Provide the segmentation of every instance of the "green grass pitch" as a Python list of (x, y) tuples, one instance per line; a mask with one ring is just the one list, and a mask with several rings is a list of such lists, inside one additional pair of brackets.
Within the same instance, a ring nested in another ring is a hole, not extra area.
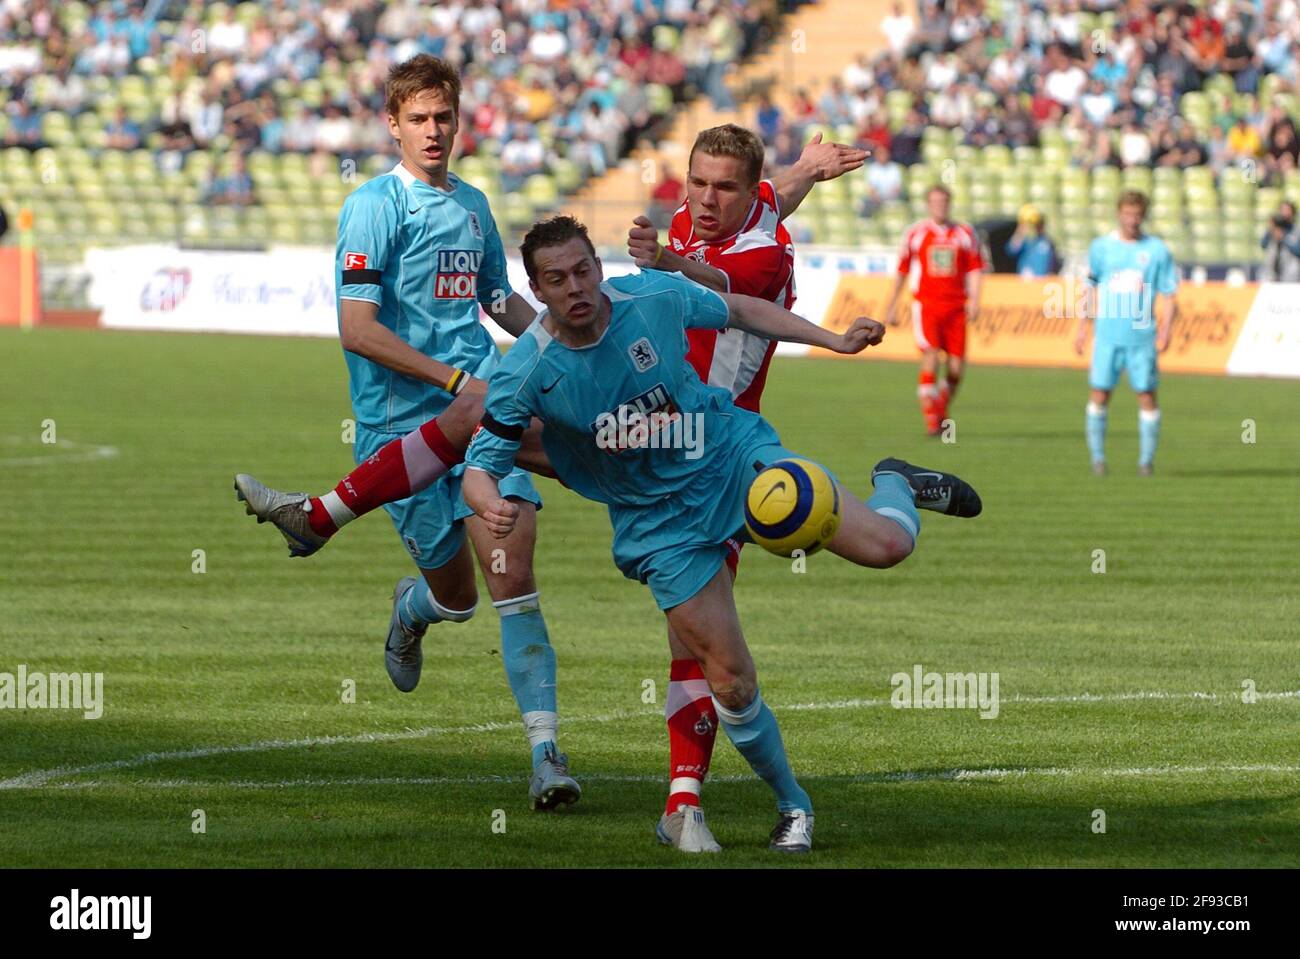
[[(647, 591), (612, 567), (604, 510), (544, 480), (538, 565), (544, 608), (560, 664), (561, 742), (586, 790), (581, 804), (558, 816), (526, 809), (526, 747), (499, 660), (497, 622), (486, 602), (473, 622), (430, 630), (422, 685), (410, 696), (393, 690), (381, 664), (391, 588), (411, 565), (384, 515), (357, 522), (316, 559), (288, 561), (278, 535), (244, 515), (231, 490), (231, 475), (244, 469), (277, 486), (323, 490), (352, 465), (340, 424), (350, 413), (338, 344), (320, 340), (39, 330), (0, 332), (0, 670), (103, 672), (106, 708), (98, 721), (60, 710), (0, 710), (0, 863), (9, 866), (848, 866), (1300, 866), (1299, 424), (1296, 383), (1166, 375), (1160, 392), (1166, 416), (1155, 478), (1136, 477), (1136, 406), (1123, 386), (1112, 404), (1109, 478), (1090, 476), (1083, 441), (1083, 373), (974, 367), (955, 406), (956, 444), (923, 437), (911, 364), (778, 360), (768, 388), (767, 411), (787, 445), (826, 463), (860, 494), (875, 461), (888, 454), (958, 471), (981, 489), (986, 512), (973, 522), (926, 514), (917, 553), (900, 567), (882, 573), (815, 555), (804, 573), (751, 547), (743, 559), (737, 599), (765, 696), (777, 711), (795, 769), (817, 804), (815, 853), (795, 863), (764, 849), (774, 815), (770, 795), (721, 736), (704, 802), (724, 854), (691, 859), (653, 842), (666, 772), (664, 624)], [(998, 673), (1002, 703), (995, 720), (968, 709), (890, 709), (891, 676), (919, 665), (934, 671)]]

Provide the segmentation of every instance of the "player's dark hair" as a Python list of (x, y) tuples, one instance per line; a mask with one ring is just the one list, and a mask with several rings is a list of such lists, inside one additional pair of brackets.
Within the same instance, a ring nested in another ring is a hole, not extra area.
[(403, 103), (426, 90), (437, 89), (443, 93), (458, 117), (461, 83), (459, 75), (455, 68), (443, 60), (428, 54), (420, 54), (390, 68), (385, 83), (385, 107), (389, 115), (396, 119)]
[(1149, 209), (1149, 201), (1147, 197), (1143, 192), (1136, 190), (1127, 190), (1120, 194), (1117, 203), (1117, 209), (1126, 206), (1139, 206), (1142, 210), (1144, 216)]
[(535, 223), (525, 235), (520, 251), (526, 272), (531, 281), (536, 282), (534, 256), (539, 249), (562, 245), (577, 237), (584, 242), (594, 261), (596, 253), (585, 226), (575, 218), (567, 215), (559, 215)]
[(688, 160), (688, 167), (697, 151), (714, 156), (730, 156), (741, 160), (750, 184), (756, 184), (761, 177), (764, 161), (764, 147), (759, 137), (749, 130), (735, 124), (729, 123), (703, 130), (697, 135)]

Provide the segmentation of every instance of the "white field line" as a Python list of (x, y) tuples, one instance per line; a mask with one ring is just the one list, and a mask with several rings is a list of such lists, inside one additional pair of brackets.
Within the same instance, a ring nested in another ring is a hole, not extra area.
[[(308, 737), (289, 740), (269, 740), (250, 743), (147, 753), (124, 759), (77, 766), (56, 767), (31, 771), (0, 781), (0, 790), (40, 788), (53, 781), (86, 774), (136, 768), (161, 762), (332, 745), (398, 741), (441, 736), (467, 735), (519, 729), (519, 721), (513, 720), (452, 727), (427, 727), (396, 732), (378, 732), (344, 735)], [(1001, 700), (1001, 704), (1081, 704), (1103, 702), (1193, 700), (1217, 705), (1237, 701), (1238, 695), (1201, 692), (1146, 692), (1025, 697), (1015, 696)], [(776, 712), (871, 708), (891, 705), (889, 698), (877, 698), (774, 706)], [(594, 716), (562, 717), (562, 725), (601, 723), (659, 715), (658, 711), (642, 710)], [(1258, 700), (1300, 699), (1300, 690), (1276, 692), (1256, 692)]]
[[(120, 452), (115, 446), (92, 444), (63, 439), (51, 445), (55, 448), (53, 452), (37, 456), (0, 457), (0, 466), (41, 466), (49, 464), (64, 464), (91, 461), (116, 457)], [(33, 445), (23, 437), (8, 435), (0, 438), (0, 450), (8, 447)]]
[[(999, 780), (1012, 778), (1111, 777), (1142, 777), (1219, 774), (1300, 774), (1300, 765), (1257, 764), (1251, 765), (1226, 764), (1113, 768), (1067, 767), (1033, 767), (882, 772), (847, 775), (823, 775), (801, 776), (801, 781), (873, 784), (949, 781)], [(185, 789), (226, 788), (249, 790), (270, 790), (304, 788), (420, 786), (463, 786), (526, 783), (529, 777), (519, 776), (298, 778), (275, 781), (162, 779), (125, 781), (85, 780), (62, 783), (52, 787), (61, 790), (106, 788)], [(667, 784), (667, 776), (641, 775), (615, 775), (595, 773), (581, 775), (582, 783), (594, 782)], [(709, 782), (754, 782), (753, 775), (710, 776)]]

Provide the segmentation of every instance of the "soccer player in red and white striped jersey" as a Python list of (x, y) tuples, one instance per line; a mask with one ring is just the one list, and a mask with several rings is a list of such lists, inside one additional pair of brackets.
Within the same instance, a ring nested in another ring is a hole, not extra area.
[[(761, 297), (791, 310), (795, 299), (793, 243), (781, 220), (799, 205), (815, 183), (858, 169), (869, 155), (862, 150), (813, 138), (793, 167), (762, 181), (763, 147), (757, 135), (732, 123), (700, 132), (690, 154), (686, 200), (672, 218), (667, 247), (658, 243), (658, 233), (646, 217), (638, 217), (629, 233), (629, 253), (641, 268), (677, 272), (715, 291)], [(719, 721), (700, 665), (669, 628), (670, 682), (665, 709), (670, 741), (670, 790), (665, 812), (657, 831), (661, 840), (687, 852), (717, 851), (717, 847), (698, 809), (701, 789), (710, 761)], [(739, 329), (690, 329), (688, 360), (705, 383), (731, 391), (738, 407), (758, 412), (776, 342)], [(728, 567), (735, 574), (741, 545), (732, 540)]]
[[(893, 326), (898, 295), (910, 275), (914, 260), (919, 266), (919, 277), (913, 291), (913, 331), (922, 356), (917, 393), (929, 435), (939, 435), (964, 370), (966, 327), (978, 314), (983, 263), (979, 241), (971, 226), (949, 220), (951, 195), (946, 187), (935, 184), (926, 195), (930, 218), (910, 226), (903, 237), (896, 280), (886, 311), (887, 322)], [(936, 384), (940, 352), (947, 354), (944, 382)]]

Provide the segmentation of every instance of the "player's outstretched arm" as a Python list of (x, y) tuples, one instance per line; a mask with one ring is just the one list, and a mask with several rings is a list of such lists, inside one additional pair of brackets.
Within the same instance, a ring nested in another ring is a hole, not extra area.
[(496, 478), (484, 470), (471, 466), (466, 469), (462, 481), (462, 494), (467, 505), (483, 520), (495, 538), (507, 537), (513, 529), (520, 510), (519, 506), (501, 496)]
[(836, 334), (780, 307), (769, 301), (754, 297), (735, 294), (721, 294), (729, 310), (728, 326), (748, 331), (766, 338), (821, 347), (838, 353), (852, 354), (860, 352), (868, 346), (878, 344), (883, 338), (885, 331), (883, 324), (865, 317), (860, 317), (842, 334)]
[(771, 181), (778, 198), (779, 215), (782, 220), (795, 211), (811, 190), (815, 183), (836, 178), (861, 167), (870, 155), (868, 151), (848, 145), (836, 143), (823, 143), (820, 132), (806, 145), (797, 161), (787, 169), (773, 176)]

